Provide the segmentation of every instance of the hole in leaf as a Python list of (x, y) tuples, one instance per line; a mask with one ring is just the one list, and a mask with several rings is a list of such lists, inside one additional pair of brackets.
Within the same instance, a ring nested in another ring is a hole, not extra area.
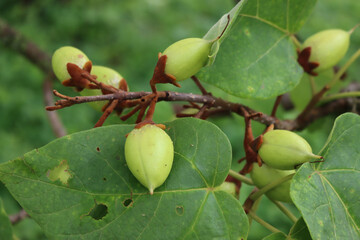
[(129, 198), (130, 199), (127, 199), (123, 201), (123, 205), (126, 207), (131, 206), (133, 202), (133, 200)]
[(176, 209), (176, 214), (180, 216), (182, 216), (184, 213), (184, 207), (182, 206), (176, 206), (175, 211)]
[(69, 166), (66, 160), (63, 160), (59, 165), (52, 170), (49, 170), (47, 174), (48, 178), (52, 181), (60, 180), (63, 184), (67, 184), (68, 180), (72, 177), (70, 173), (69, 172)]
[(90, 216), (96, 220), (100, 220), (101, 219), (105, 216), (107, 215), (108, 211), (108, 210), (107, 206), (103, 204), (98, 204), (96, 202), (94, 208), (90, 210), (89, 216)]
[(100, 148), (98, 147), (95, 149), (99, 152), (100, 152)]
[(103, 177), (103, 181), (107, 181), (107, 178), (105, 177)]

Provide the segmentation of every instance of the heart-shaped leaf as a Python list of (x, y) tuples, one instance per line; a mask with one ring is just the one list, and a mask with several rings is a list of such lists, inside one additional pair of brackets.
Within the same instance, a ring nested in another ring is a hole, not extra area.
[(325, 146), (320, 153), (324, 158), (324, 162), (317, 165), (308, 163), (303, 165), (298, 171), (294, 177), (291, 186), (291, 196), (295, 204), (300, 211), (310, 231), (311, 236), (315, 239), (360, 239), (360, 208), (359, 199), (360, 186), (358, 182), (360, 178), (360, 166), (359, 161), (360, 146), (358, 143), (358, 137), (360, 134), (360, 118), (357, 114), (348, 113), (342, 115), (336, 119), (333, 129)]
[(231, 160), (231, 147), (227, 138), (221, 130), (211, 123), (196, 119), (180, 119), (166, 124), (167, 131), (174, 143), (175, 154), (173, 168), (166, 182), (150, 196), (148, 190), (138, 182), (127, 168), (123, 153), (124, 149), (125, 135), (133, 129), (134, 125), (117, 125), (98, 128), (78, 133), (56, 140), (41, 148), (28, 153), (22, 158), (0, 165), (0, 178), (22, 206), (39, 224), (48, 236), (57, 239), (205, 239), (221, 238), (232, 239), (246, 238), (248, 230), (247, 218), (239, 202), (232, 195), (213, 189), (223, 182), (229, 171)]
[(296, 86), (299, 82), (303, 73), (302, 69), (297, 62), (297, 55), (294, 44), (291, 39), (291, 35), (295, 32), (299, 30), (314, 7), (316, 0), (306, 0), (302, 1), (288, 0), (268, 1), (270, 0), (248, 0), (243, 3), (238, 14), (227, 33), (226, 37), (223, 41), (217, 54), (215, 62), (211, 65), (204, 68), (198, 75), (200, 79), (213, 85), (218, 87), (228, 93), (237, 96), (245, 98), (256, 98), (260, 99), (269, 98), (287, 92)]

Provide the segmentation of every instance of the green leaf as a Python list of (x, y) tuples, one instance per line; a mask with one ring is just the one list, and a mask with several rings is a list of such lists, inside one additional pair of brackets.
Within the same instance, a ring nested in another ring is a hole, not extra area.
[(286, 240), (287, 238), (287, 237), (284, 233), (280, 232), (275, 232), (277, 233), (273, 233), (263, 238), (262, 240)]
[(4, 209), (2, 200), (0, 197), (0, 235), (2, 240), (11, 240), (13, 239), (12, 235), (13, 235), (12, 231), (12, 227), (8, 216)]
[(219, 19), (217, 23), (213, 25), (203, 38), (207, 40), (215, 40), (215, 41), (210, 52), (209, 57), (208, 65), (210, 65), (214, 62), (219, 49), (222, 42), (226, 37), (239, 14), (242, 6), (244, 2), (248, 1), (247, 0), (243, 0), (239, 2), (238, 2), (234, 8), (226, 14), (225, 14)]
[(303, 217), (299, 218), (297, 222), (294, 224), (289, 233), (289, 236), (291, 240), (307, 240), (311, 239), (311, 237), (308, 229), (305, 223)]
[(180, 119), (166, 124), (167, 131), (174, 143), (175, 154), (173, 168), (166, 182), (151, 195), (133, 176), (127, 168), (123, 153), (124, 149), (125, 135), (133, 129), (134, 125), (117, 125), (98, 128), (70, 135), (54, 141), (43, 147), (27, 154), (22, 158), (0, 165), (0, 177), (12, 194), (24, 208), (39, 224), (48, 236), (57, 239), (195, 239), (211, 239), (216, 238), (233, 239), (246, 238), (248, 231), (248, 220), (239, 202), (232, 195), (213, 189), (223, 182), (229, 171), (231, 160), (231, 147), (227, 138), (219, 128), (208, 122), (196, 119)]
[(360, 118), (357, 114), (348, 113), (340, 116), (336, 120), (332, 131), (325, 146), (320, 153), (324, 158), (324, 162), (317, 165), (307, 163), (302, 166), (294, 177), (291, 186), (291, 196), (295, 204), (300, 211), (309, 229), (311, 236), (315, 239), (360, 239), (360, 232), (359, 228), (360, 222), (360, 209), (359, 198), (360, 186), (358, 182), (360, 178), (360, 165), (359, 158), (360, 146), (358, 143), (358, 137), (360, 134)]
[(264, 0), (250, 0), (244, 2), (238, 16), (234, 16), (234, 21), (220, 47), (214, 63), (210, 66), (205, 67), (199, 74), (200, 79), (213, 85), (218, 87), (228, 93), (239, 97), (263, 99), (273, 97), (289, 91), (296, 86), (299, 82), (303, 73), (302, 69), (297, 62), (297, 54), (290, 35), (299, 30), (315, 5), (316, 0), (306, 0), (302, 1), (288, 0), (278, 0), (274, 1)]
[(298, 220), (293, 226), (290, 230), (288, 236), (282, 232), (273, 233), (262, 239), (264, 240), (309, 240), (312, 238), (311, 237), (307, 227), (303, 219), (304, 218), (299, 218)]

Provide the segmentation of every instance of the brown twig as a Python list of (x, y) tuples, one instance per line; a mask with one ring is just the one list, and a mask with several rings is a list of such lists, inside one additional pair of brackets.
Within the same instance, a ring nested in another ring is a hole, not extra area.
[(274, 104), (271, 114), (272, 117), (275, 117), (276, 113), (277, 110), (279, 105), (280, 105), (281, 101), (283, 95), (281, 95), (277, 97)]
[(21, 221), (22, 220), (29, 216), (25, 210), (23, 209), (22, 208), (19, 212), (13, 215), (10, 215), (9, 218), (10, 222), (14, 225)]
[(325, 93), (329, 90), (329, 88), (328, 86), (324, 86), (319, 92), (315, 94), (305, 108), (302, 112), (297, 118), (296, 120), (300, 123), (306, 121), (306, 119), (310, 113), (311, 111), (321, 99)]
[(0, 19), (0, 41), (7, 47), (19, 53), (24, 56), (36, 65), (46, 73), (52, 72), (50, 57), (46, 52), (42, 50), (35, 44), (26, 38), (26, 37), (9, 26), (4, 20)]
[[(51, 66), (51, 59), (49, 55), (35, 44), (29, 40), (23, 35), (8, 25), (5, 21), (0, 18), (0, 41), (4, 46), (17, 52), (25, 57), (37, 66), (46, 74), (46, 78), (44, 80), (43, 87), (44, 99), (45, 105), (53, 105), (52, 87), (51, 80), (54, 79)], [(49, 112), (48, 115), (49, 120), (54, 133), (57, 137), (61, 137), (66, 135), (66, 130), (62, 124), (60, 119), (56, 113)]]
[(191, 77), (197, 86), (200, 90), (203, 95), (212, 95), (206, 91), (206, 90), (202, 85), (196, 76), (193, 76)]
[[(67, 134), (65, 129), (61, 122), (61, 121), (57, 113), (58, 112), (51, 111), (47, 111), (47, 115), (49, 120), (51, 124), (52, 129), (56, 137), (61, 137), (66, 135)], [(43, 83), (43, 87), (44, 101), (45, 105), (52, 105), (53, 103), (52, 84), (51, 77), (53, 76), (47, 76), (44, 81)]]
[[(12, 28), (4, 21), (0, 19), (0, 41), (7, 47), (18, 52), (35, 64), (47, 74), (51, 71), (50, 56), (21, 34)], [(319, 107), (314, 107), (316, 103), (306, 110), (302, 116), (294, 120), (279, 120), (274, 117), (264, 114), (260, 117), (255, 119), (254, 120), (267, 125), (274, 123), (276, 128), (280, 129), (295, 130), (300, 130), (304, 128), (313, 121), (321, 117), (331, 113), (341, 113), (351, 109), (352, 104), (344, 99), (340, 99)], [(214, 111), (205, 111), (204, 116), (211, 112), (215, 113), (219, 112), (222, 113), (233, 112), (242, 115), (239, 107), (243, 107), (250, 113), (256, 113), (256, 111), (248, 107), (241, 104), (229, 102), (209, 95), (200, 95), (171, 92), (162, 92), (159, 96), (159, 101), (187, 101), (206, 104), (207, 103), (211, 103), (216, 110)], [(120, 101), (124, 100), (137, 99), (152, 93), (146, 92), (131, 92), (127, 93), (121, 92), (110, 94), (97, 96), (79, 97), (69, 98), (65, 100), (63, 99), (56, 102), (55, 106), (47, 107), (48, 110), (56, 110), (79, 103), (95, 101), (120, 99), (118, 100)], [(50, 122), (54, 125), (54, 120)], [(58, 127), (53, 126), (53, 130)], [(57, 133), (60, 135), (63, 133)]]
[[(294, 120), (281, 120), (263, 113), (261, 117), (252, 119), (266, 125), (274, 124), (276, 129), (297, 130), (301, 130), (315, 120), (330, 113), (341, 113), (347, 111), (350, 104), (342, 99), (340, 99), (322, 106), (309, 108), (310, 109), (306, 114), (306, 118), (298, 118)], [(211, 104), (211, 106), (221, 112), (232, 112), (237, 114), (243, 116), (242, 108), (249, 112), (249, 114), (257, 113), (257, 111), (239, 103), (235, 103), (223, 100), (223, 99), (208, 95), (200, 95), (189, 93), (185, 93), (166, 91), (157, 92), (158, 96), (158, 101), (181, 101), (206, 104)], [(47, 110), (54, 110), (80, 103), (98, 101), (119, 99), (120, 102), (124, 100), (137, 99), (153, 94), (152, 92), (120, 92), (111, 94), (94, 96), (83, 96), (69, 97), (61, 94), (54, 90), (54, 94), (63, 98), (55, 103), (55, 107), (47, 107)]]
[(204, 104), (200, 109), (194, 116), (194, 118), (199, 118), (201, 119), (205, 112), (208, 107), (208, 105)]
[(106, 108), (103, 114), (98, 121), (94, 126), (94, 128), (102, 126), (105, 121), (109, 115), (113, 112), (114, 109), (117, 105), (119, 101), (119, 100), (116, 99), (112, 101)]

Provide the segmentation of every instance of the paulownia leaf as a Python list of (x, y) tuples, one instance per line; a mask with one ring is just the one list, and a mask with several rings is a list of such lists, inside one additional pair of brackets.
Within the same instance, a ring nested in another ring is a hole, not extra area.
[(261, 99), (273, 97), (288, 91), (295, 87), (299, 82), (303, 73), (302, 69), (297, 62), (297, 54), (290, 35), (299, 30), (314, 7), (316, 0), (248, 0), (243, 3), (238, 16), (234, 16), (235, 19), (230, 28), (218, 51), (215, 62), (211, 65), (203, 69), (199, 74), (199, 78), (204, 81), (216, 86), (228, 93), (237, 96), (245, 98), (256, 98)]
[(27, 154), (22, 158), (0, 165), (0, 179), (24, 208), (39, 224), (48, 236), (54, 239), (196, 239), (233, 239), (246, 238), (248, 230), (248, 222), (240, 204), (233, 196), (221, 191), (215, 191), (214, 188), (223, 182), (229, 171), (231, 160), (231, 146), (225, 134), (211, 123), (195, 119), (180, 119), (166, 124), (167, 130), (174, 143), (175, 154), (173, 168), (167, 181), (151, 195), (133, 176), (127, 168), (123, 153), (124, 149), (125, 135), (133, 129), (134, 125), (117, 125), (98, 128), (70, 135), (54, 141), (43, 147)]
[(360, 239), (360, 200), (359, 196), (360, 188), (359, 182), (360, 176), (360, 146), (358, 142), (358, 138), (360, 134), (360, 118), (357, 114), (348, 113), (340, 116), (336, 120), (332, 131), (325, 146), (320, 153), (324, 158), (324, 162), (317, 165), (307, 163), (302, 166), (294, 177), (291, 186), (291, 196), (295, 204), (301, 212), (313, 239), (344, 239), (351, 240)]
[(0, 197), (0, 239), (5, 240), (12, 240), (13, 238), (13, 236), (11, 224), (8, 216), (4, 209), (2, 200)]

